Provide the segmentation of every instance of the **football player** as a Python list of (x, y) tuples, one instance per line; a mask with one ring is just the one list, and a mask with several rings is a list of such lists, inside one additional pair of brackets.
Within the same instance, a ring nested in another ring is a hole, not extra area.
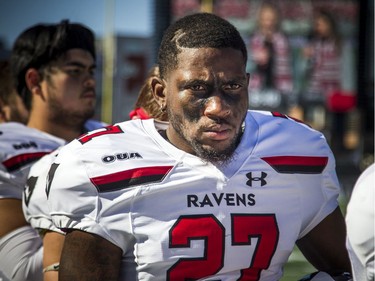
[[(6, 280), (43, 280), (42, 267), (43, 254), (42, 241), (39, 235), (25, 219), (22, 208), (22, 196), (29, 170), (32, 164), (39, 159), (67, 142), (92, 129), (102, 127), (100, 122), (93, 121), (87, 122), (94, 114), (96, 98), (94, 74), (95, 68), (95, 57), (94, 36), (91, 30), (80, 24), (63, 21), (58, 24), (38, 24), (29, 28), (20, 34), (13, 46), (10, 63), (15, 87), (30, 115), (26, 126), (20, 123), (10, 122), (0, 124), (0, 277)], [(28, 190), (28, 203), (32, 202), (32, 191)], [(47, 233), (43, 233), (45, 238), (49, 238)]]
[(282, 277), (283, 268), (296, 243), (311, 264), (321, 271), (350, 271), (350, 264), (345, 246), (345, 222), (338, 204), (340, 188), (336, 174), (334, 157), (323, 135), (307, 126), (279, 113), (248, 110), (248, 88), (249, 76), (246, 72), (247, 50), (244, 42), (236, 28), (226, 20), (212, 14), (200, 13), (181, 18), (166, 30), (159, 50), (158, 61), (161, 76), (153, 78), (151, 83), (154, 96), (160, 108), (167, 111), (169, 122), (167, 130), (157, 129), (153, 119), (127, 121), (88, 133), (62, 148), (50, 170), (47, 188), (48, 202), (54, 224), (66, 233), (60, 264), (59, 280), (252, 280), (275, 281)]

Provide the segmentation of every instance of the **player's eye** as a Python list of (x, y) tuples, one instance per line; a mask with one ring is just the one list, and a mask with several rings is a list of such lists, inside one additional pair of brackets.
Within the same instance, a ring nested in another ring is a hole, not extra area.
[(224, 87), (223, 87), (225, 91), (229, 91), (241, 89), (242, 87), (242, 86), (236, 83), (231, 83), (224, 85)]
[(190, 86), (190, 89), (193, 91), (204, 91), (205, 89), (206, 88), (202, 85), (194, 85)]

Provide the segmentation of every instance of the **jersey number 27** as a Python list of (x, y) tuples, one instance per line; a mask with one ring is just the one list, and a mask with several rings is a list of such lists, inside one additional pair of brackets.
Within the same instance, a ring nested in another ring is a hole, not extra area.
[[(195, 280), (213, 275), (219, 272), (224, 267), (225, 241), (225, 228), (215, 216), (211, 215), (196, 215), (194, 216), (181, 216), (172, 227), (169, 233), (170, 240), (169, 245), (170, 248), (188, 248), (191, 240), (204, 240), (204, 256), (201, 258), (182, 258), (173, 265), (167, 272), (167, 280), (172, 281)], [(279, 232), (276, 220), (275, 215), (271, 214), (231, 214), (231, 246), (236, 247), (247, 245), (251, 245), (251, 238), (257, 238), (257, 244), (253, 255), (249, 259), (249, 267), (241, 270), (241, 274), (239, 280), (254, 281), (259, 280), (261, 271), (268, 268), (275, 252), (279, 237)]]

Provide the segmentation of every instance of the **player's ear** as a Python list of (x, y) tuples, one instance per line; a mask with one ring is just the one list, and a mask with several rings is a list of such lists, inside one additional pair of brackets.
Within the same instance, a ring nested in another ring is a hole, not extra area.
[(153, 95), (154, 98), (161, 108), (164, 108), (166, 104), (166, 88), (165, 84), (166, 84), (164, 80), (158, 77), (153, 77), (151, 81), (151, 87)]
[(28, 69), (25, 75), (25, 81), (27, 86), (29, 90), (32, 94), (40, 94), (41, 92), (40, 84), (41, 80), (41, 77), (37, 69), (33, 68), (29, 68), (31, 69)]

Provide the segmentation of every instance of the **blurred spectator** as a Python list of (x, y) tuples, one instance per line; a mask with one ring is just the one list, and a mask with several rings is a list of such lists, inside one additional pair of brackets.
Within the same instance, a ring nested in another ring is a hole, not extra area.
[[(277, 94), (290, 94), (293, 89), (289, 45), (287, 38), (280, 29), (281, 17), (280, 12), (277, 6), (271, 2), (263, 2), (259, 10), (257, 20), (257, 28), (250, 40), (250, 44), (249, 48), (252, 68), (251, 72), (250, 87), (250, 96), (256, 92), (265, 92), (269, 93), (270, 90), (277, 92)], [(266, 94), (262, 94), (264, 98)]]
[(2, 60), (0, 63), (0, 123), (7, 122), (17, 122), (21, 123), (26, 124), (29, 116), (29, 112), (26, 108), (21, 98), (14, 89), (10, 72), (10, 63), (6, 60)]
[(347, 68), (352, 69), (353, 65), (344, 62), (344, 45), (336, 24), (335, 20), (329, 12), (324, 10), (318, 10), (314, 15), (312, 32), (309, 37), (308, 44), (303, 50), (303, 55), (307, 60), (306, 79), (306, 83), (301, 96), (301, 100), (304, 110), (304, 120), (318, 130), (324, 130), (329, 133), (328, 140), (331, 136), (331, 143), (333, 150), (341, 150), (344, 146), (345, 120), (346, 112), (352, 109), (355, 105), (355, 100), (354, 93), (348, 90), (343, 84), (343, 65)]

